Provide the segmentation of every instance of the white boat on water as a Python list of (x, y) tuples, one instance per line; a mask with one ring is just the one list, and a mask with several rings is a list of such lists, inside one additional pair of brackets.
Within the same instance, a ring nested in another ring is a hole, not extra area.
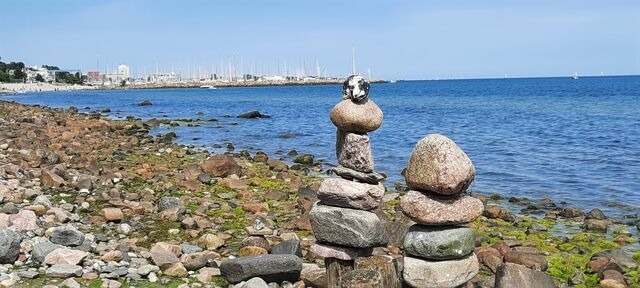
[(575, 72), (571, 78), (574, 80), (575, 80), (579, 79), (578, 76), (577, 72)]
[(204, 86), (200, 86), (199, 88), (204, 89), (218, 89), (214, 86), (208, 85), (202, 85)]

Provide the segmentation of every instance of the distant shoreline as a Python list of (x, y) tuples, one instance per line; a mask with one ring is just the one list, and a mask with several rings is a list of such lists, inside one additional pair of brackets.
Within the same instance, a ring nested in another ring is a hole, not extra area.
[[(0, 95), (5, 94), (15, 94), (45, 92), (66, 91), (93, 90), (109, 90), (132, 89), (153, 89), (176, 88), (199, 88), (206, 89), (209, 87), (218, 88), (241, 87), (263, 87), (304, 86), (329, 85), (338, 85), (343, 83), (344, 79), (309, 81), (259, 81), (231, 82), (198, 82), (176, 83), (159, 83), (129, 84), (124, 86), (110, 85), (70, 85), (43, 83), (0, 83)], [(385, 83), (388, 81), (380, 80), (372, 80), (371, 83)]]

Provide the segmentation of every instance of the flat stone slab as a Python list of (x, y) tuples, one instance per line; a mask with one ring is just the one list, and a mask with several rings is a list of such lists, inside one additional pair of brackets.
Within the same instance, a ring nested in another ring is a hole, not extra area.
[(270, 255), (265, 255), (241, 257), (224, 261), (220, 266), (221, 273), (230, 283), (236, 283), (250, 279), (254, 277), (259, 277), (268, 282), (275, 282), (279, 283), (286, 281), (294, 282), (298, 280), (302, 269), (302, 259), (294, 255), (288, 254), (272, 254)]
[(382, 181), (387, 177), (379, 173), (374, 172), (368, 173), (361, 172), (348, 168), (341, 166), (333, 167), (328, 170), (334, 173), (339, 176), (346, 179), (351, 180), (356, 179), (363, 182), (371, 184), (377, 184)]
[(54, 278), (61, 278), (78, 277), (82, 275), (82, 267), (77, 265), (65, 264), (57, 264), (50, 267), (46, 270), (46, 276)]
[(453, 225), (466, 224), (473, 221), (482, 214), (484, 208), (481, 201), (464, 193), (450, 196), (443, 196), (431, 193), (422, 193), (411, 189), (405, 196), (401, 197), (400, 206), (404, 214), (412, 220), (419, 224), (426, 225)]
[(499, 288), (521, 287), (524, 288), (552, 288), (556, 287), (554, 281), (550, 276), (543, 272), (533, 270), (518, 264), (508, 263), (504, 263), (498, 267), (496, 274), (496, 281), (494, 287)]
[(350, 260), (354, 260), (359, 257), (368, 256), (372, 254), (373, 250), (372, 248), (358, 248), (339, 246), (331, 245), (323, 243), (316, 243), (310, 247), (310, 251), (319, 256), (323, 258), (333, 258), (347, 261)]
[(463, 258), (454, 260), (433, 261), (407, 256), (404, 257), (404, 264), (403, 277), (405, 282), (412, 287), (457, 287), (467, 282), (477, 274), (479, 270), (478, 260), (473, 253)]
[(310, 211), (309, 216), (314, 235), (318, 241), (323, 242), (352, 247), (363, 248), (379, 246), (387, 242), (384, 236), (384, 225), (377, 215), (371, 212), (353, 209), (323, 205), (316, 202)]
[(357, 171), (366, 173), (373, 172), (374, 164), (369, 136), (365, 133), (358, 133), (346, 132), (338, 129), (336, 143), (336, 156), (340, 165)]
[(328, 178), (323, 181), (320, 186), (317, 195), (318, 199), (324, 204), (348, 208), (352, 208), (362, 210), (374, 210), (379, 206), (385, 191), (384, 184), (378, 184), (376, 185), (356, 182), (340, 178)]
[(404, 249), (407, 254), (418, 257), (435, 260), (444, 260), (461, 258), (472, 253), (475, 247), (474, 238), (474, 233), (473, 229), (465, 227), (447, 226), (435, 226), (413, 225), (409, 229), (404, 239)]

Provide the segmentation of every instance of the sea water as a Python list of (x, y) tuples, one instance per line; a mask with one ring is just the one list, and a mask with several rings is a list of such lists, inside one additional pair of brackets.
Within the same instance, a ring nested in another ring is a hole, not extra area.
[[(388, 187), (395, 182), (403, 183), (401, 173), (415, 144), (426, 135), (433, 133), (443, 134), (456, 142), (472, 159), (478, 173), (470, 191), (486, 194), (496, 193), (506, 197), (548, 198), (584, 209), (600, 208), (608, 214), (617, 216), (640, 213), (640, 76), (620, 77), (540, 78), (424, 81), (406, 81), (372, 85), (369, 97), (385, 112), (382, 127), (370, 134), (376, 170), (388, 175)], [(159, 128), (152, 130), (152, 135), (175, 130), (179, 143), (203, 146), (214, 152), (223, 152), (226, 143), (231, 143), (239, 150), (263, 151), (277, 158), (291, 149), (315, 155), (316, 159), (335, 164), (335, 128), (329, 120), (329, 111), (341, 98), (341, 85), (323, 86), (261, 87), (205, 89), (139, 89), (37, 93), (2, 97), (6, 100), (57, 107), (75, 106), (82, 111), (98, 111), (109, 108), (108, 116), (116, 119), (131, 116), (142, 118), (199, 119), (198, 125)], [(237, 119), (239, 113), (258, 110), (273, 117), (260, 119)], [(150, 99), (152, 106), (137, 106), (144, 99)]]

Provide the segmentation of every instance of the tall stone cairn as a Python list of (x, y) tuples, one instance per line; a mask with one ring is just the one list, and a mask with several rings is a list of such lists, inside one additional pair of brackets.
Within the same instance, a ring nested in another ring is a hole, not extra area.
[(403, 276), (405, 282), (412, 287), (457, 287), (466, 283), (478, 273), (479, 266), (477, 258), (473, 253), (474, 247), (473, 230), (465, 226), (481, 215), (483, 210), (483, 203), (465, 192), (475, 178), (475, 169), (470, 159), (453, 141), (443, 135), (431, 134), (419, 141), (409, 159), (405, 174), (406, 183), (410, 190), (400, 201), (400, 206), (404, 214), (417, 223), (410, 227), (405, 237), (403, 246), (405, 254)]
[(385, 178), (374, 172), (374, 165), (368, 133), (380, 127), (383, 117), (382, 110), (368, 97), (369, 83), (363, 78), (355, 75), (348, 77), (343, 86), (343, 100), (336, 105), (330, 113), (331, 122), (337, 127), (336, 154), (340, 166), (332, 169), (339, 178), (329, 178), (323, 181), (318, 191), (318, 200), (309, 213), (310, 220), (317, 243), (311, 247), (311, 251), (325, 259), (328, 287), (383, 287), (386, 282), (384, 273), (371, 268), (354, 270), (356, 258), (370, 256), (373, 247), (386, 244), (383, 222), (372, 211), (380, 205), (385, 189), (381, 181)]

